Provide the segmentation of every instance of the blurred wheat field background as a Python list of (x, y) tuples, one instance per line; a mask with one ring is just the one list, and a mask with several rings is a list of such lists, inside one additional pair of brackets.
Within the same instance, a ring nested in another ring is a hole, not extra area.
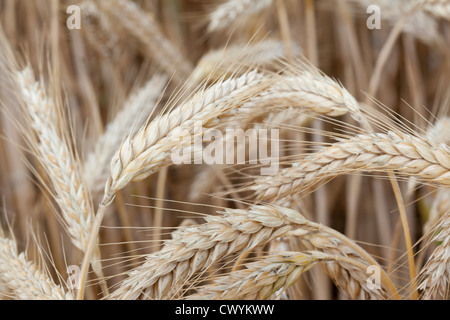
[[(219, 299), (242, 300), (449, 299), (450, 287), (450, 1), (444, 0), (100, 0), (0, 0), (0, 197), (0, 300), (108, 299)], [(180, 154), (184, 156), (182, 163), (175, 161)]]

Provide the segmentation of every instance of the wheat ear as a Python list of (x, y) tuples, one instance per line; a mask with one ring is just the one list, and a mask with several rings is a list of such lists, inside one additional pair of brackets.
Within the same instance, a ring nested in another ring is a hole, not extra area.
[[(403, 25), (402, 27), (402, 31), (415, 37), (426, 43), (435, 44), (440, 42), (441, 35), (439, 35), (438, 26), (434, 19), (424, 12), (423, 8), (410, 13), (410, 11), (417, 3), (417, 1), (403, 0), (394, 1), (388, 0), (345, 0), (360, 7), (366, 9), (371, 5), (378, 5), (383, 13), (380, 17), (392, 26), (402, 19), (406, 13), (410, 15)], [(355, 12), (361, 12), (360, 10)]]
[[(442, 117), (436, 121), (433, 125), (430, 125), (425, 135), (424, 136), (424, 140), (426, 140), (430, 143), (434, 145), (442, 145), (444, 148), (450, 144), (450, 117)], [(417, 177), (410, 177), (408, 183), (408, 190), (406, 194), (411, 195), (415, 188), (417, 183)], [(426, 230), (426, 224), (425, 227)]]
[[(220, 80), (223, 76), (230, 77), (238, 72), (242, 73), (256, 66), (262, 68), (271, 66), (278, 61), (286, 58), (286, 53), (282, 42), (278, 40), (270, 39), (253, 43), (245, 44), (232, 44), (224, 48), (210, 51), (202, 56), (195, 68), (192, 74), (192, 81), (196, 82), (200, 82), (205, 80), (214, 81)], [(301, 51), (298, 45), (293, 45), (292, 51), (295, 56), (299, 55)]]
[(96, 193), (103, 191), (104, 184), (109, 175), (109, 164), (118, 146), (124, 141), (127, 136), (131, 136), (137, 132), (134, 132), (142, 126), (155, 109), (156, 103), (162, 92), (167, 82), (167, 77), (160, 75), (155, 75), (141, 88), (127, 99), (122, 109), (107, 126), (104, 134), (97, 139), (93, 151), (88, 154), (84, 167), (84, 171), (86, 180), (91, 192)]
[[(128, 137), (122, 144), (112, 159), (110, 169), (110, 176), (106, 184), (104, 196), (99, 206), (93, 228), (89, 239), (88, 250), (85, 255), (82, 265), (81, 272), (82, 285), (77, 297), (81, 300), (84, 293), (84, 285), (87, 275), (87, 267), (91, 258), (92, 250), (105, 213), (106, 209), (113, 200), (116, 193), (130, 183), (147, 177), (172, 163), (171, 156), (178, 148), (193, 146), (194, 142), (192, 138), (196, 133), (196, 124), (201, 123), (202, 127), (206, 127), (220, 116), (228, 111), (241, 105), (250, 96), (254, 95), (257, 90), (265, 89), (261, 82), (262, 77), (255, 70), (236, 79), (230, 79), (220, 82), (205, 90), (196, 94), (185, 103), (165, 114), (157, 117), (147, 125), (143, 127), (132, 137)], [(184, 137), (180, 142), (180, 135), (184, 132), (183, 136), (187, 133), (192, 136)]]
[(319, 262), (334, 261), (332, 257), (320, 252), (315, 252), (282, 252), (260, 258), (259, 261), (246, 264), (246, 268), (214, 279), (213, 283), (199, 287), (199, 292), (187, 297), (188, 300), (267, 300), (279, 290), (285, 290), (291, 285), (296, 282), (301, 275), (309, 270)]
[(0, 279), (12, 290), (15, 297), (24, 300), (73, 300), (73, 296), (70, 292), (66, 292), (49, 277), (43, 272), (33, 263), (27, 260), (24, 253), (18, 253), (15, 241), (0, 236)]
[(247, 210), (235, 210), (227, 209), (218, 216), (206, 217), (207, 223), (197, 226), (190, 226), (177, 233), (175, 238), (167, 241), (164, 247), (160, 252), (148, 256), (145, 263), (130, 273), (119, 289), (112, 293), (112, 298), (123, 299), (150, 298), (154, 299), (165, 298), (174, 290), (180, 291), (182, 285), (198, 272), (205, 271), (214, 263), (219, 261), (225, 257), (241, 252), (251, 250), (283, 235), (289, 231), (299, 227), (306, 221), (301, 214), (289, 209), (280, 209), (273, 207), (255, 206)]
[(113, 193), (121, 189), (131, 182), (144, 179), (164, 167), (171, 164), (170, 153), (181, 146), (190, 146), (189, 142), (175, 142), (177, 136), (181, 130), (186, 129), (190, 134), (194, 134), (194, 127), (197, 122), (206, 127), (214, 120), (228, 111), (238, 107), (244, 103), (246, 99), (257, 91), (264, 88), (259, 86), (261, 77), (257, 72), (252, 72), (235, 79), (229, 79), (215, 85), (203, 92), (196, 94), (185, 103), (168, 113), (154, 119), (148, 126), (141, 128), (136, 135), (125, 140), (111, 161), (111, 175), (105, 188), (105, 195)]
[(307, 220), (301, 228), (289, 233), (289, 237), (298, 237), (305, 245), (310, 250), (320, 251), (328, 254), (340, 256), (359, 262), (364, 265), (373, 267), (378, 269), (380, 276), (380, 287), (372, 290), (367, 286), (367, 273), (362, 274), (356, 272), (360, 269), (355, 270), (353, 266), (338, 262), (327, 270), (330, 276), (344, 293), (352, 299), (366, 298), (375, 299), (379, 299), (392, 298), (399, 299), (400, 297), (395, 286), (387, 274), (372, 256), (352, 240), (339, 232), (324, 225)]
[[(342, 293), (344, 295), (353, 300), (360, 299), (382, 300), (394, 297), (397, 294), (386, 286), (386, 282), (382, 281), (379, 287), (370, 288), (367, 281), (370, 276), (368, 267), (379, 268), (380, 271), (383, 272), (379, 265), (365, 259), (357, 252), (354, 250), (354, 246), (350, 247), (348, 244), (349, 241), (345, 242), (325, 232), (314, 232), (301, 237), (302, 242), (311, 250), (316, 250), (331, 255), (342, 257), (347, 259), (338, 260), (334, 263), (324, 265), (329, 276), (335, 283)], [(363, 268), (355, 267), (355, 265), (347, 262), (350, 260), (358, 262)]]
[(446, 214), (450, 211), (450, 190), (443, 189), (438, 190), (435, 198), (430, 209), (429, 215), (427, 220), (424, 225), (423, 230), (423, 234), (427, 234), (432, 231), (432, 230), (441, 219)]
[(423, 4), (423, 10), (432, 15), (436, 17), (441, 18), (448, 20), (450, 20), (450, 2), (447, 0), (418, 0), (418, 2)]
[(275, 294), (279, 294), (280, 291), (284, 291), (290, 286), (297, 281), (299, 277), (319, 263), (327, 265), (344, 264), (355, 273), (365, 275), (367, 266), (356, 260), (338, 255), (331, 255), (316, 251), (308, 252), (282, 252), (262, 258), (260, 261), (250, 263), (246, 265), (246, 269), (231, 273), (214, 280), (212, 284), (207, 285), (200, 287), (200, 291), (196, 294), (187, 297), (187, 299), (226, 300), (265, 300), (270, 298)]
[(95, 1), (89, 0), (85, 0), (81, 3), (80, 7), (83, 19), (83, 27), (84, 35), (91, 46), (98, 52), (105, 57), (115, 60), (118, 56), (119, 38), (116, 32), (114, 32), (109, 17), (102, 12)]
[[(123, 299), (149, 298), (154, 299), (166, 298), (181, 291), (181, 286), (199, 272), (207, 270), (215, 262), (219, 262), (222, 258), (241, 252), (249, 252), (253, 249), (275, 239), (285, 235), (293, 235), (302, 237), (310, 232), (319, 232), (328, 233), (327, 238), (332, 240), (323, 245), (314, 244), (320, 251), (333, 246), (329, 244), (340, 244), (334, 253), (349, 259), (361, 261), (362, 264), (378, 266), (371, 256), (343, 235), (329, 228), (309, 221), (296, 211), (287, 208), (267, 206), (253, 206), (246, 210), (238, 210), (226, 209), (221, 216), (206, 217), (207, 223), (199, 226), (193, 226), (178, 230), (160, 252), (148, 256), (145, 263), (130, 273), (128, 278), (122, 283), (121, 287), (112, 294), (112, 298)], [(364, 275), (355, 280), (351, 278), (355, 268), (342, 263), (339, 267), (350, 275), (344, 281), (345, 285), (356, 287), (360, 291), (368, 291), (364, 283), (366, 279)], [(396, 294), (396, 290), (385, 273), (381, 270), (383, 288), (379, 292), (367, 293), (368, 296), (380, 298)], [(340, 252), (341, 246), (346, 248), (345, 255)], [(309, 239), (309, 243), (315, 243)]]
[(447, 211), (438, 227), (437, 225), (438, 234), (433, 240), (441, 243), (435, 250), (421, 271), (419, 276), (422, 280), (418, 288), (423, 291), (422, 299), (433, 299), (439, 296), (446, 299), (450, 296), (449, 292), (450, 280), (450, 211)]
[(257, 13), (272, 5), (273, 0), (228, 0), (220, 5), (210, 14), (209, 19), (208, 31), (211, 32), (221, 30), (228, 27), (239, 18), (243, 18)]
[(359, 171), (381, 171), (396, 170), (401, 174), (414, 175), (426, 181), (446, 186), (450, 185), (450, 150), (444, 145), (431, 145), (426, 141), (418, 137), (406, 134), (390, 132), (387, 134), (375, 133), (367, 135), (357, 135), (352, 138), (334, 144), (308, 156), (303, 160), (288, 168), (282, 170), (277, 175), (257, 180), (250, 188), (256, 193), (258, 200), (265, 201), (282, 200), (303, 191), (320, 182), (333, 176)]
[[(17, 74), (17, 82), (20, 89), (21, 95), (31, 119), (31, 125), (37, 135), (38, 141), (32, 144), (35, 148), (40, 161), (44, 167), (52, 183), (55, 199), (59, 206), (69, 234), (73, 244), (83, 252), (85, 252), (94, 217), (94, 211), (77, 163), (64, 137), (60, 132), (58, 115), (59, 111), (54, 102), (46, 96), (46, 92), (40, 83), (35, 81), (33, 71), (28, 67)], [(97, 274), (101, 275), (100, 254), (97, 244), (95, 247), (95, 255), (92, 265)]]
[(325, 76), (321, 76), (304, 70), (298, 77), (287, 76), (283, 77), (272, 86), (253, 98), (240, 109), (242, 113), (248, 112), (252, 113), (265, 106), (290, 107), (304, 108), (306, 110), (329, 116), (340, 116), (350, 112), (356, 113), (359, 112), (359, 104), (351, 94), (336, 82)]
[(335, 117), (349, 114), (354, 120), (358, 122), (363, 129), (368, 132), (372, 131), (370, 123), (362, 112), (360, 104), (339, 82), (329, 77), (303, 57), (299, 57), (293, 65), (288, 67), (284, 71), (284, 75), (276, 79), (272, 85), (252, 98), (239, 109), (239, 117), (249, 116), (248, 121), (265, 114), (277, 108), (281, 109), (294, 108), (300, 111), (318, 114), (331, 117)]

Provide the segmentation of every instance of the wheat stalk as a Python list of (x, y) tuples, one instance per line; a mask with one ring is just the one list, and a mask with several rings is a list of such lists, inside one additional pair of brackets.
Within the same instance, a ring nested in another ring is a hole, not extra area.
[(214, 189), (218, 182), (218, 179), (216, 173), (217, 167), (208, 165), (204, 168), (195, 176), (188, 195), (188, 200), (194, 202), (200, 200), (203, 196), (207, 195), (210, 191)]
[[(52, 182), (55, 199), (59, 206), (67, 229), (73, 244), (83, 252), (85, 252), (94, 217), (94, 211), (77, 163), (64, 137), (60, 132), (58, 115), (60, 111), (52, 100), (47, 97), (45, 91), (40, 83), (35, 81), (33, 71), (28, 67), (17, 74), (17, 82), (21, 95), (31, 119), (31, 125), (38, 137), (38, 142), (31, 141), (31, 145), (36, 149), (37, 155)], [(95, 256), (92, 264), (97, 274), (101, 274), (100, 253), (96, 244), (95, 247)]]

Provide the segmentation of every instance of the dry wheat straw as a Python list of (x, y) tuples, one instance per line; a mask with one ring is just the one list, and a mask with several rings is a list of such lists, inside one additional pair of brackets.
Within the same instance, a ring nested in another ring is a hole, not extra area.
[(177, 233), (174, 239), (166, 241), (164, 248), (157, 253), (149, 255), (146, 262), (130, 273), (128, 278), (124, 281), (119, 289), (112, 293), (112, 298), (121, 299), (152, 298), (152, 299), (167, 298), (169, 293), (174, 290), (181, 291), (181, 286), (198, 272), (205, 271), (214, 263), (224, 258), (237, 253), (251, 250), (285, 234), (289, 231), (299, 227), (306, 221), (300, 213), (289, 209), (259, 206), (254, 206), (247, 210), (238, 210), (227, 209), (218, 216), (210, 216), (205, 218), (207, 223), (197, 226), (188, 227)]
[(197, 293), (187, 297), (187, 299), (204, 300), (264, 300), (268, 299), (278, 291), (284, 291), (291, 285), (296, 282), (301, 275), (311, 269), (319, 262), (334, 261), (340, 259), (337, 257), (333, 257), (320, 252), (312, 252), (299, 253), (295, 252), (281, 252), (268, 256), (262, 258), (258, 261), (246, 264), (246, 268), (215, 279), (212, 284), (199, 287)]
[[(59, 128), (60, 120), (58, 115), (60, 111), (52, 100), (47, 97), (45, 91), (40, 83), (35, 81), (33, 71), (28, 67), (17, 74), (18, 83), (21, 95), (31, 119), (31, 124), (38, 137), (35, 147), (38, 157), (52, 182), (54, 196), (60, 208), (64, 221), (73, 244), (83, 252), (86, 250), (88, 238), (91, 231), (94, 213), (91, 201), (75, 159), (64, 137)], [(98, 249), (96, 247), (93, 266), (97, 274), (101, 274), (100, 257)]]
[(230, 25), (234, 22), (239, 19), (244, 19), (251, 15), (257, 14), (266, 8), (272, 5), (273, 0), (228, 0), (220, 5), (210, 14), (209, 19), (208, 32), (218, 31), (231, 26)]
[(167, 73), (174, 80), (180, 83), (188, 78), (192, 71), (192, 67), (186, 58), (181, 54), (180, 49), (175, 46), (163, 33), (155, 18), (152, 13), (146, 12), (135, 3), (129, 0), (112, 0), (107, 2), (101, 3), (101, 6), (114, 17), (116, 21), (126, 29), (128, 33), (135, 36), (141, 43), (144, 47), (144, 53), (149, 54)]
[(104, 133), (96, 142), (93, 151), (88, 154), (84, 167), (86, 181), (92, 193), (103, 191), (103, 187), (109, 175), (109, 164), (118, 146), (124, 141), (126, 137), (135, 134), (137, 129), (142, 126), (155, 109), (156, 103), (162, 92), (167, 81), (167, 77), (160, 75), (156, 75), (135, 93), (127, 99), (122, 109), (108, 125)]
[[(243, 189), (256, 202), (265, 201), (301, 209), (328, 200), (338, 207), (342, 202), (338, 192), (319, 194), (312, 203), (298, 195), (337, 175), (365, 171), (388, 172), (393, 184), (402, 219), (410, 268), (410, 288), (415, 292), (415, 272), (404, 206), (393, 169), (410, 180), (410, 201), (419, 200), (413, 192), (416, 185), (433, 184), (439, 188), (421, 188), (436, 193), (427, 222), (416, 224), (416, 230), (423, 226), (425, 237), (436, 247), (418, 277), (423, 299), (449, 298), (450, 278), (450, 178), (449, 119), (445, 118), (421, 137), (398, 132), (394, 124), (372, 117), (382, 127), (389, 127), (393, 132), (373, 133), (356, 100), (340, 83), (309, 67), (301, 68), (291, 60), (291, 31), (306, 32), (309, 56), (318, 64), (329, 65), (346, 77), (349, 88), (360, 89), (373, 54), (383, 47), (371, 83), (379, 84), (389, 51), (393, 59), (385, 76), (393, 85), (378, 98), (393, 102), (403, 87), (396, 88), (395, 83), (406, 69), (414, 105), (426, 105), (435, 88), (422, 85), (435, 76), (448, 54), (447, 33), (450, 10), (450, 0), (346, 0), (358, 6), (361, 29), (351, 35), (347, 47), (334, 43), (329, 49), (335, 56), (318, 57), (315, 53), (322, 40), (316, 37), (314, 20), (333, 28), (327, 18), (349, 25), (336, 33), (345, 38), (344, 29), (353, 33), (353, 23), (345, 8), (336, 14), (323, 11), (327, 6), (332, 9), (336, 1), (305, 1), (291, 4), (288, 18), (282, 0), (277, 1), (278, 19), (270, 12), (259, 27), (252, 22), (242, 29), (240, 24), (269, 8), (275, 0), (220, 0), (207, 15), (209, 41), (200, 45), (189, 40), (203, 36), (193, 21), (183, 20), (200, 7), (191, 1), (176, 1), (176, 6), (159, 0), (140, 8), (141, 0), (79, 1), (83, 13), (82, 32), (66, 32), (64, 12), (58, 10), (58, 0), (52, 1), (48, 8), (40, 7), (33, 1), (18, 5), (15, 1), (4, 1), (0, 15), (4, 19), (5, 37), (0, 27), (0, 63), (3, 74), (9, 74), (16, 53), (7, 54), (9, 41), (14, 48), (28, 48), (29, 55), (26, 59), (35, 63), (43, 53), (68, 92), (67, 98), (73, 102), (75, 124), (82, 126), (83, 114), (98, 115), (95, 96), (102, 98), (114, 95), (111, 89), (127, 85), (130, 76), (150, 62), (155, 62), (187, 92), (200, 83), (205, 84), (199, 93), (174, 109), (167, 108), (151, 122), (145, 122), (155, 103), (136, 116), (145, 99), (156, 100), (163, 84), (158, 82), (153, 90), (142, 91), (130, 99), (95, 144), (82, 169), (58, 100), (52, 101), (29, 67), (18, 74), (18, 89), (27, 107), (23, 109), (29, 128), (20, 127), (47, 176), (34, 191), (15, 187), (30, 172), (41, 172), (30, 165), (23, 170), (7, 170), (17, 167), (6, 143), (0, 140), (0, 162), (12, 162), (0, 167), (0, 188), (6, 204), (44, 222), (44, 230), (53, 233), (50, 243), (59, 271), (65, 260), (59, 253), (77, 247), (85, 252), (82, 269), (82, 288), (77, 297), (82, 297), (92, 256), (94, 269), (102, 280), (98, 242), (99, 230), (105, 210), (117, 192), (132, 182), (146, 178), (172, 163), (170, 156), (181, 147), (192, 146), (193, 140), (176, 140), (180, 131), (186, 129), (192, 138), (203, 133), (195, 132), (194, 125), (198, 120), (206, 128), (222, 129), (229, 124), (240, 129), (273, 126), (294, 128), (317, 115), (332, 117), (350, 114), (366, 132), (356, 136), (348, 129), (348, 137), (308, 155), (299, 155), (296, 164), (273, 177), (261, 179)], [(217, 216), (208, 216), (202, 226), (187, 218), (173, 236), (159, 252), (150, 254), (141, 266), (132, 271), (111, 298), (178, 298), (186, 296), (190, 299), (267, 299), (280, 294), (304, 272), (317, 264), (324, 263), (329, 275), (345, 296), (351, 299), (387, 299), (398, 296), (396, 287), (381, 268), (382, 281), (380, 290), (369, 288), (367, 266), (379, 266), (372, 256), (350, 239), (330, 228), (310, 221), (291, 209), (255, 205), (246, 210), (225, 209)], [(19, 253), (16, 241), (4, 238), (0, 229), (0, 294), (17, 299), (73, 299), (72, 293), (56, 283), (45, 267), (27, 260), (26, 253)], [(201, 172), (192, 186), (194, 196), (234, 186), (212, 167)], [(50, 190), (61, 212), (62, 220), (74, 245), (55, 242), (59, 228), (40, 202), (43, 194), (38, 187)], [(204, 49), (227, 40), (254, 38), (276, 28), (284, 42), (272, 40), (242, 45), (236, 44), (205, 54)], [(163, 178), (158, 180), (157, 199), (165, 188), (175, 202), (184, 194), (179, 176), (188, 176), (189, 167), (166, 177), (175, 180), (175, 187)], [(369, 32), (365, 26), (369, 5), (381, 6), (382, 31)], [(191, 57), (202, 57), (195, 70), (180, 48), (168, 38), (169, 33), (185, 44)], [(106, 184), (105, 193), (95, 218), (89, 190), (96, 192)], [(14, 104), (5, 85), (4, 76), (0, 92), (6, 113)], [(82, 33), (88, 45), (86, 52), (96, 52), (88, 68), (84, 66)], [(26, 235), (26, 217), (21, 214), (17, 217), (20, 240)], [(121, 44), (127, 36), (134, 38), (142, 51), (138, 52)], [(34, 40), (36, 34), (51, 46), (48, 57)], [(104, 235), (120, 242), (121, 233), (107, 228)], [(312, 297), (329, 289), (312, 283)], [(416, 48), (409, 35), (420, 39), (430, 46)], [(412, 115), (399, 106), (398, 123)], [(153, 220), (152, 227), (173, 227), (173, 220), (157, 223)], [(282, 252), (278, 255), (259, 258), (268, 248)], [(367, 62), (367, 70), (358, 61), (353, 68), (342, 68), (353, 60)], [(257, 65), (266, 69), (262, 74), (248, 73)], [(295, 157), (290, 146), (281, 144), (282, 151)], [(36, 200), (36, 208), (22, 200), (22, 196)], [(288, 238), (292, 248), (283, 248), (279, 241)], [(112, 240), (105, 253), (120, 248)], [(125, 76), (108, 79), (109, 70)], [(401, 31), (407, 34), (403, 44), (397, 41)], [(279, 69), (282, 60), (294, 70)], [(294, 245), (314, 251), (299, 253)], [(243, 271), (240, 263), (247, 258), (250, 262)], [(293, 137), (283, 132), (281, 143)], [(118, 276), (116, 267), (112, 266), (110, 276)], [(77, 77), (72, 68), (82, 69)], [(151, 6), (159, 11), (145, 12)], [(31, 249), (41, 250), (37, 242)], [(300, 18), (306, 11), (306, 22)], [(246, 150), (233, 150), (242, 155)]]
[(43, 272), (33, 263), (27, 260), (24, 253), (18, 253), (15, 241), (0, 237), (0, 278), (13, 292), (14, 298), (24, 300), (73, 300), (73, 296), (70, 292), (66, 292), (49, 277)]
[(270, 201), (284, 199), (304, 191), (318, 183), (333, 176), (359, 171), (381, 171), (396, 170), (401, 174), (416, 176), (426, 181), (448, 186), (450, 185), (450, 150), (444, 145), (431, 145), (423, 139), (407, 134), (390, 132), (386, 134), (377, 133), (366, 135), (357, 135), (352, 138), (334, 144), (308, 156), (303, 160), (288, 168), (284, 169), (274, 176), (265, 178), (257, 179), (250, 189), (255, 191), (258, 200)]

